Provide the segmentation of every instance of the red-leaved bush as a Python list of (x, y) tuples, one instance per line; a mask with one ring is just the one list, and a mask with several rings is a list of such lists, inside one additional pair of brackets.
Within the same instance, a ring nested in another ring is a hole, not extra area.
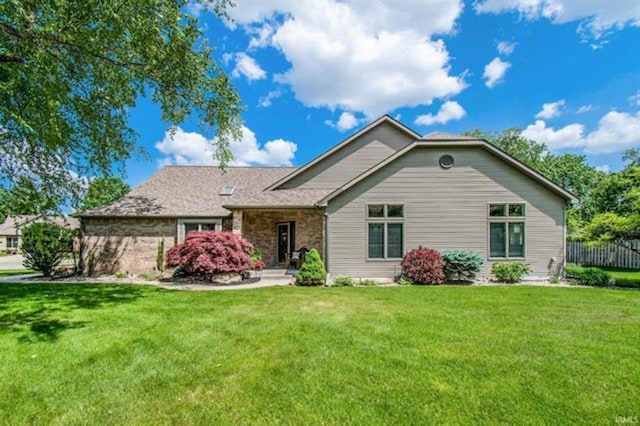
[(416, 284), (441, 284), (445, 282), (444, 262), (439, 252), (435, 250), (419, 247), (406, 253), (401, 263), (402, 272), (403, 276), (409, 279)]
[(181, 267), (181, 273), (209, 277), (221, 273), (243, 273), (252, 268), (253, 264), (250, 257), (253, 246), (239, 235), (226, 231), (202, 231), (189, 233), (183, 243), (175, 245), (167, 251), (166, 262), (167, 267)]

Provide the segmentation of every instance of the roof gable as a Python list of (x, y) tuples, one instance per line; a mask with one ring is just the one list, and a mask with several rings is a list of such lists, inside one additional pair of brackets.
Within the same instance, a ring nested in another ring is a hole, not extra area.
[[(286, 183), (291, 182), (296, 178), (303, 176), (306, 173), (310, 173), (312, 169), (320, 168), (322, 163), (329, 162), (331, 158), (336, 156), (339, 152), (343, 152), (356, 141), (360, 141), (362, 137), (377, 128), (387, 125), (398, 131), (408, 140), (400, 146), (386, 152), (383, 156), (388, 156), (390, 152), (394, 152), (412, 141), (421, 138), (419, 134), (388, 115), (384, 115), (353, 134), (341, 142), (288, 175), (268, 186), (265, 190), (272, 190), (282, 188)], [(366, 170), (371, 164), (370, 162), (366, 167), (360, 170)], [(345, 183), (341, 181), (339, 185), (333, 185), (333, 188)], [(371, 153), (368, 153), (363, 156), (371, 157)], [(350, 155), (358, 155), (357, 152)], [(310, 180), (314, 179), (311, 176)]]
[(326, 206), (329, 201), (358, 183), (414, 149), (418, 147), (459, 146), (464, 147), (477, 146), (482, 148), (511, 165), (568, 201), (575, 202), (579, 201), (577, 197), (568, 191), (553, 182), (541, 174), (493, 145), (486, 140), (469, 137), (463, 137), (464, 139), (455, 139), (455, 135), (445, 134), (439, 133), (436, 139), (427, 137), (417, 141), (384, 160), (339, 188), (330, 193), (317, 203), (320, 206)]

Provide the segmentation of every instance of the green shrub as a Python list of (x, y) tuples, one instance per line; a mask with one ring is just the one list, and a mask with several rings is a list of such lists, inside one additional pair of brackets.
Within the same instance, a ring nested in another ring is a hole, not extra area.
[(378, 285), (377, 281), (376, 281), (372, 279), (360, 279), (357, 284), (359, 286), (371, 287), (376, 286)]
[(446, 250), (441, 253), (444, 263), (444, 270), (448, 281), (473, 281), (480, 271), (483, 264), (483, 261), (479, 255), (473, 251), (463, 250)]
[(414, 285), (414, 282), (411, 280), (405, 277), (402, 277), (398, 282), (399, 285), (403, 286), (407, 286)]
[(159, 241), (157, 249), (156, 263), (156, 267), (158, 271), (163, 271), (164, 269), (164, 253), (165, 255), (164, 246), (164, 235), (160, 241)]
[(582, 272), (583, 268), (580, 266), (573, 264), (567, 264), (565, 267), (565, 274), (566, 276), (571, 278), (575, 278)]
[(338, 276), (334, 278), (333, 277), (332, 286), (338, 287), (345, 286), (353, 286), (356, 284), (354, 279), (350, 277), (344, 276)]
[(73, 245), (73, 231), (67, 228), (62, 227), (52, 223), (40, 222), (26, 226), (22, 231), (22, 241), (21, 250), (24, 257), (24, 266), (29, 269), (37, 270), (47, 277), (52, 275), (66, 254), (72, 251)]
[(554, 277), (549, 280), (549, 282), (552, 284), (558, 284), (562, 281), (559, 278), (555, 277)]
[(118, 279), (122, 279), (127, 277), (127, 273), (125, 272), (120, 271), (115, 273), (115, 277)]
[(312, 248), (307, 254), (303, 263), (295, 278), (298, 285), (303, 286), (320, 286), (325, 284), (327, 273), (323, 262), (317, 250)]
[(578, 284), (586, 286), (603, 287), (610, 285), (612, 282), (612, 275), (607, 272), (595, 267), (581, 267), (573, 266), (565, 268), (566, 273), (568, 277), (575, 279)]
[(521, 262), (497, 262), (492, 265), (491, 273), (496, 277), (498, 281), (502, 282), (513, 283), (521, 281), (527, 274), (531, 272), (531, 269), (529, 264)]
[(138, 274), (138, 278), (139, 278), (145, 281), (156, 281), (160, 279), (161, 278), (161, 274), (157, 271), (144, 271)]

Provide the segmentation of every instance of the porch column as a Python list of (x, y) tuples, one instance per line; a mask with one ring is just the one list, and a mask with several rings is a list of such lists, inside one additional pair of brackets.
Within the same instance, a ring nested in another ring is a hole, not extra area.
[(233, 210), (232, 215), (232, 232), (235, 234), (241, 235), (242, 233), (243, 217), (243, 211), (241, 210)]

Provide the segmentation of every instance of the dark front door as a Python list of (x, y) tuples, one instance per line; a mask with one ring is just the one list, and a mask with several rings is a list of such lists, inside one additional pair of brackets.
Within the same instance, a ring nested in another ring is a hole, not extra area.
[(282, 223), (277, 225), (277, 240), (278, 262), (281, 263), (286, 262), (289, 249), (291, 242), (290, 227), (290, 223)]

